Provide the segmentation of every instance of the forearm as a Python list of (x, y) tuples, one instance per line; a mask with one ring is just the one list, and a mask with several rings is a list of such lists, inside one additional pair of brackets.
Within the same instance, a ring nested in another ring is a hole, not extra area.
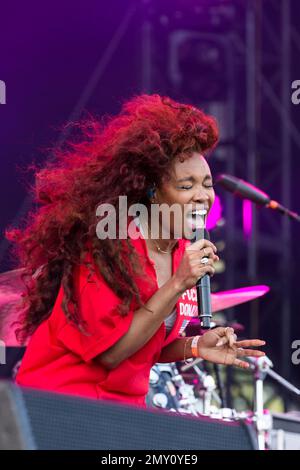
[(121, 362), (132, 355), (141, 348), (149, 341), (159, 328), (164, 320), (172, 311), (182, 293), (172, 277), (149, 299), (145, 306), (134, 312), (133, 320), (127, 333), (114, 345), (97, 358), (106, 366), (110, 368), (115, 368)]
[(181, 361), (185, 359), (191, 358), (193, 357), (191, 348), (192, 336), (187, 338), (179, 338), (175, 340), (162, 349), (160, 356), (157, 361), (157, 362), (161, 363), (165, 363)]

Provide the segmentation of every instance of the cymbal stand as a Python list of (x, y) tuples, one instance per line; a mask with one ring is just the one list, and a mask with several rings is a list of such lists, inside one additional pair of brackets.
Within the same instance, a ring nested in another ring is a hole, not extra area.
[(272, 417), (264, 412), (263, 384), (266, 377), (268, 375), (274, 379), (286, 388), (299, 396), (300, 392), (297, 388), (271, 369), (273, 365), (272, 361), (266, 356), (257, 358), (249, 357), (247, 359), (250, 364), (250, 367), (254, 373), (255, 383), (255, 413), (256, 425), (258, 440), (258, 446), (259, 450), (266, 450), (267, 435), (272, 429)]

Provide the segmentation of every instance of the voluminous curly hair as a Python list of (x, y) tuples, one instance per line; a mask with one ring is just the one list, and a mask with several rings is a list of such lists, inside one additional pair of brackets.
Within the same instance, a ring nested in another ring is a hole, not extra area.
[[(7, 237), (15, 242), (20, 266), (25, 268), (23, 279), (26, 287), (22, 312), (20, 317), (21, 327), (17, 331), (17, 336), (20, 341), (32, 334), (39, 324), (49, 317), (61, 284), (64, 291), (63, 309), (67, 319), (82, 328), (74, 283), (74, 269), (86, 259), (87, 249), (91, 255), (94, 267), (99, 270), (105, 281), (121, 300), (120, 313), (125, 315), (132, 301), (141, 306), (141, 296), (134, 279), (134, 274), (139, 272), (136, 254), (129, 240), (98, 240), (96, 233), (96, 207), (103, 202), (117, 205), (120, 195), (126, 195), (128, 206), (145, 200), (148, 189), (154, 184), (159, 187), (163, 177), (167, 175), (176, 157), (187, 158), (195, 151), (205, 153), (214, 147), (218, 139), (217, 125), (213, 118), (192, 106), (178, 103), (169, 98), (156, 95), (139, 95), (124, 104), (119, 116), (108, 118), (105, 125), (93, 117), (74, 125), (80, 132), (80, 139), (72, 139), (63, 149), (55, 150), (55, 159), (36, 172), (34, 195), (39, 207), (27, 217), (25, 227), (21, 229), (9, 229)], [(89, 270), (95, 269), (90, 265)]]

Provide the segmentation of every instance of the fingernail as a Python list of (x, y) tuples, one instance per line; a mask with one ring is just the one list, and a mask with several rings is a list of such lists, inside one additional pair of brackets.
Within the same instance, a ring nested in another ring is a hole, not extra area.
[(217, 347), (222, 345), (223, 344), (222, 340), (219, 340), (216, 344)]

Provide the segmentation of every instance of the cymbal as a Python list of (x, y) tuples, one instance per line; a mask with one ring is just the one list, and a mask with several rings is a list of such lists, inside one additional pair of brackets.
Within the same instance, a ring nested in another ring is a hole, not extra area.
[(21, 295), (24, 290), (24, 284), (22, 281), (21, 276), (24, 271), (22, 268), (2, 273), (0, 275), (0, 340), (4, 341), (7, 346), (21, 346), (15, 336), (15, 332), (16, 326), (11, 326), (18, 318), (20, 311), (16, 308), (22, 299)]
[(0, 314), (2, 308), (8, 304), (15, 303), (21, 299), (21, 295), (24, 289), (24, 285), (22, 281), (21, 276), (24, 270), (22, 269), (17, 269), (0, 274)]
[(20, 288), (22, 289), (23, 285), (21, 277), (24, 271), (24, 267), (19, 269), (12, 270), (2, 273), (0, 273), (0, 288), (7, 286), (8, 287), (12, 290), (16, 291), (19, 287)]
[[(258, 298), (266, 294), (271, 289), (265, 285), (256, 285), (254, 286), (249, 286), (232, 290), (225, 291), (221, 291), (216, 293), (211, 293), (211, 299), (212, 313), (216, 313), (229, 308), (237, 306), (241, 304)], [(199, 320), (197, 316), (191, 319), (191, 323), (199, 324)]]
[(265, 285), (256, 285), (254, 286), (249, 286), (237, 289), (225, 291), (221, 291), (216, 293), (212, 293), (211, 295), (212, 313), (216, 312), (239, 305), (246, 302), (256, 299), (266, 294), (271, 289)]

